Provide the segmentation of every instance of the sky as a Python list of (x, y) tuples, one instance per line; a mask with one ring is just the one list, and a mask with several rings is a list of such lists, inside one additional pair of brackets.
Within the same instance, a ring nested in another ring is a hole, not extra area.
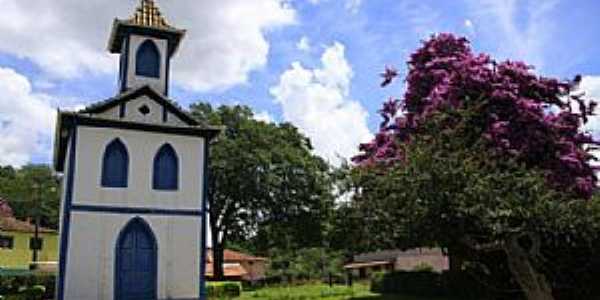
[[(411, 52), (433, 33), (448, 32), (468, 37), (475, 52), (485, 52), (500, 60), (523, 60), (535, 67), (538, 74), (569, 80), (579, 73), (584, 76), (581, 88), (591, 97), (600, 98), (600, 17), (600, 1), (566, 0), (450, 0), (156, 0), (163, 14), (172, 25), (188, 31), (172, 63), (171, 97), (184, 107), (200, 100), (218, 105), (244, 104), (253, 108), (257, 119), (272, 122), (291, 122), (311, 139), (316, 153), (335, 165), (357, 153), (358, 144), (370, 140), (380, 121), (377, 110), (389, 96), (401, 97), (406, 86), (401, 79), (385, 89), (379, 88), (380, 74), (387, 65), (397, 67), (402, 80), (406, 74), (406, 62)], [(138, 0), (0, 0), (0, 142), (0, 165), (22, 166), (29, 163), (51, 163), (56, 110), (75, 110), (116, 95), (118, 56), (109, 54), (106, 47), (113, 18), (128, 18), (138, 4)], [(593, 119), (588, 126), (588, 130), (600, 129), (600, 120)]]

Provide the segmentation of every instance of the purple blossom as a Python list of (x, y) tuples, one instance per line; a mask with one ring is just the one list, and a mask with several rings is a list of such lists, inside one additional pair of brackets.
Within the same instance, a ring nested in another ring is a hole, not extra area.
[[(481, 105), (483, 138), (489, 146), (491, 151), (515, 158), (527, 166), (544, 171), (551, 186), (558, 190), (574, 193), (577, 197), (590, 198), (596, 184), (595, 168), (589, 164), (594, 158), (583, 147), (590, 144), (600, 145), (590, 134), (581, 131), (581, 127), (597, 105), (595, 101), (583, 101), (579, 97), (570, 97), (579, 104), (578, 113), (573, 113), (566, 99), (577, 80), (571, 82), (538, 76), (533, 71), (533, 67), (518, 61), (506, 61), (498, 63), (485, 54), (473, 54), (466, 39), (445, 33), (436, 35), (424, 42), (422, 47), (412, 54), (408, 63), (407, 88), (402, 101), (392, 98), (384, 104), (380, 113), (383, 119), (380, 130), (373, 142), (360, 145), (361, 154), (353, 159), (357, 164), (368, 165), (381, 163), (386, 165), (402, 163), (404, 156), (402, 144), (410, 143), (414, 134), (420, 134), (419, 128), (433, 114), (444, 108), (456, 109), (471, 105)], [(446, 125), (450, 129), (455, 125), (450, 122)]]

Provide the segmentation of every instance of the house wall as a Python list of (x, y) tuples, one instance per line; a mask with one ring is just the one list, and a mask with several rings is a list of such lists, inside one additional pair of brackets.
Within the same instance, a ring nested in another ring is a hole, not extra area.
[[(0, 248), (0, 268), (10, 268), (27, 269), (32, 261), (33, 252), (29, 247), (30, 240), (34, 235), (33, 233), (11, 232), (0, 231), (0, 235), (4, 236), (13, 237), (13, 249), (6, 249)], [(38, 260), (41, 262), (56, 262), (58, 259), (58, 235), (49, 233), (40, 233), (39, 237), (43, 239), (42, 249), (38, 253)]]
[[(201, 208), (201, 200), (204, 174), (203, 174), (204, 140), (200, 138), (139, 131), (84, 127), (79, 127), (77, 145), (75, 173), (73, 196), (73, 204), (113, 206), (170, 209), (184, 209), (197, 210)], [(107, 188), (101, 187), (101, 175), (103, 154), (107, 145), (117, 137), (126, 145), (129, 156), (128, 188)], [(154, 158), (159, 148), (168, 142), (176, 151), (179, 161), (179, 189), (175, 191), (158, 191), (152, 189), (153, 164)]]
[[(118, 235), (123, 228), (134, 216), (118, 214), (102, 214), (82, 212), (73, 212), (70, 237), (71, 248), (69, 252), (65, 290), (65, 299), (92, 300), (114, 300), (115, 251)], [(162, 216), (141, 216), (149, 225), (156, 236), (158, 247), (158, 284), (157, 289), (158, 299), (197, 299), (199, 291), (199, 267), (200, 239), (199, 231), (200, 225), (200, 217)]]
[(397, 258), (395, 265), (395, 270), (413, 271), (416, 267), (422, 265), (427, 265), (432, 267), (435, 272), (441, 272), (448, 269), (448, 257), (441, 254), (432, 253), (430, 254), (424, 254), (417, 256), (401, 256)]
[(248, 274), (244, 276), (243, 275), (243, 280), (253, 282), (262, 280), (266, 278), (266, 263), (263, 261), (244, 261), (239, 264), (246, 270)]
[[(140, 208), (154, 210), (200, 211), (203, 190), (204, 138), (128, 130), (85, 127), (79, 126), (75, 154), (75, 172), (72, 199), (73, 206), (92, 206), (98, 208)], [(115, 249), (119, 233), (128, 222), (137, 216), (146, 221), (156, 237), (158, 246), (157, 285), (158, 299), (198, 299), (200, 278), (200, 238), (201, 218), (197, 215), (166, 215), (159, 213), (136, 213), (77, 210), (73, 207), (68, 235), (68, 250), (66, 254), (66, 271), (64, 275), (64, 299), (91, 300), (114, 300)], [(129, 155), (128, 188), (105, 188), (100, 186), (102, 159), (105, 146), (118, 136), (127, 148)], [(156, 191), (152, 189), (152, 177), (153, 159), (159, 148), (166, 142), (170, 143), (177, 153), (179, 161), (179, 189), (175, 191)]]

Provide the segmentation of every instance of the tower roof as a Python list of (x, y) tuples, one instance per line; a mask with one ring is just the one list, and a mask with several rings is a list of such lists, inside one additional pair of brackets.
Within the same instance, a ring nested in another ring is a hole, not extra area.
[(132, 25), (142, 26), (163, 29), (176, 29), (167, 23), (165, 17), (161, 13), (158, 7), (153, 0), (141, 0), (140, 4), (131, 18), (125, 21), (126, 22)]
[(112, 53), (120, 53), (124, 38), (129, 34), (133, 33), (152, 36), (169, 40), (169, 54), (171, 55), (176, 51), (181, 40), (185, 34), (185, 30), (179, 29), (169, 24), (160, 11), (154, 0), (140, 0), (140, 3), (133, 14), (129, 19), (115, 19), (109, 41), (108, 49)]

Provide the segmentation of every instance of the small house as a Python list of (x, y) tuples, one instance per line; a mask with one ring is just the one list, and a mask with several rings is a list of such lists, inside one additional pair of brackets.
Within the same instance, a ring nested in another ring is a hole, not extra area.
[[(35, 226), (29, 222), (16, 219), (13, 214), (12, 210), (6, 201), (0, 198), (0, 269), (28, 269), (33, 260), (33, 252), (32, 247), (35, 243), (34, 232), (35, 234)], [(39, 229), (39, 241), (37, 244), (40, 248), (38, 252), (38, 262), (51, 266), (55, 266), (58, 256), (58, 233), (54, 230), (43, 227)]]
[[(263, 257), (258, 257), (232, 250), (226, 249), (224, 252), (224, 262), (223, 264), (225, 279), (229, 281), (238, 281), (257, 282), (266, 279), (266, 264), (268, 260)], [(214, 280), (214, 275), (213, 254), (212, 249), (208, 251), (207, 261), (206, 276), (208, 280)]]
[(353, 262), (345, 265), (344, 269), (355, 278), (364, 279), (369, 278), (372, 273), (383, 271), (412, 271), (421, 268), (428, 268), (435, 272), (441, 272), (449, 269), (449, 258), (438, 248), (417, 248), (408, 250), (390, 250), (367, 253), (357, 255), (353, 258)]

